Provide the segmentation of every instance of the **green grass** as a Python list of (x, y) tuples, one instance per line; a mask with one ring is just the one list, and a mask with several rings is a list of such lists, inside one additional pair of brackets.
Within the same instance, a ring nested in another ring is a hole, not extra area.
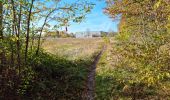
[(108, 59), (108, 48), (103, 54), (101, 57), (97, 66), (96, 73), (96, 89), (95, 87), (96, 97), (95, 95), (96, 100), (112, 100), (112, 89), (114, 81), (114, 77), (113, 77), (111, 68), (110, 63)]

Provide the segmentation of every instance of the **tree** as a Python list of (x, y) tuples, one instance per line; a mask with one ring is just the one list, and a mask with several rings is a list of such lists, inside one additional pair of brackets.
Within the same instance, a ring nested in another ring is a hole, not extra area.
[(1, 0), (0, 3), (0, 16), (1, 14), (0, 19), (0, 39), (3, 39), (3, 26), (2, 28), (3, 24), (2, 26), (3, 20), (3, 4)]
[(29, 43), (30, 29), (30, 24), (32, 11), (34, 0), (31, 0), (31, 4), (30, 4), (28, 16), (27, 23), (27, 31), (26, 38), (26, 42), (25, 55), (25, 62), (27, 62), (27, 55)]
[[(130, 86), (132, 90), (131, 91), (136, 89), (140, 90), (139, 94), (143, 94), (141, 93), (144, 92), (144, 88), (154, 87), (156, 89), (160, 88), (163, 84), (164, 87), (166, 85), (161, 81), (170, 76), (169, 75), (169, 71), (166, 70), (168, 70), (170, 65), (168, 61), (169, 57), (168, 52), (165, 48), (167, 47), (170, 42), (170, 34), (169, 34), (167, 25), (169, 24), (170, 8), (169, 4), (170, 2), (166, 0), (109, 0), (108, 2), (108, 6), (106, 9), (106, 13), (110, 15), (113, 18), (120, 17), (121, 19), (119, 27), (119, 34), (115, 37), (117, 38), (117, 42), (114, 47), (114, 52), (117, 53), (118, 58), (119, 58), (117, 63), (114, 65), (120, 70), (119, 68), (127, 73), (127, 76), (123, 77), (122, 80), (125, 85), (126, 86)], [(136, 99), (138, 94), (134, 91), (130, 94), (133, 99)], [(132, 77), (129, 80), (128, 77)]]
[[(0, 67), (3, 67), (4, 65), (4, 59), (5, 55), (4, 57), (3, 44), (3, 3), (4, 2), (0, 1), (0, 45), (1, 43), (0, 48), (2, 48), (2, 50), (0, 50)], [(0, 68), (0, 71), (2, 71), (2, 68)]]
[[(73, 2), (69, 4), (66, 5), (65, 3), (61, 4), (64, 1), (60, 0), (0, 0), (0, 82), (1, 80), (0, 85), (1, 85), (0, 90), (0, 99), (21, 99), (20, 97), (24, 96), (26, 92), (28, 92), (34, 82), (33, 79), (37, 77), (36, 74), (39, 74), (33, 69), (35, 68), (35, 64), (34, 60), (40, 56), (39, 53), (40, 48), (41, 50), (40, 44), (42, 43), (41, 38), (44, 29), (46, 28), (50, 30), (50, 22), (54, 21), (58, 23), (55, 24), (59, 24), (60, 22), (61, 15), (58, 15), (58, 12), (62, 12), (66, 14), (67, 14), (69, 10), (70, 13), (68, 13), (73, 15), (69, 17), (75, 17), (73, 18), (68, 18), (68, 24), (71, 20), (75, 19), (80, 20), (80, 16), (84, 15), (87, 13), (85, 9), (89, 8), (90, 5), (93, 5), (89, 2), (83, 2), (86, 0), (82, 0), (78, 2)], [(49, 6), (49, 4), (54, 4), (53, 6)], [(35, 41), (39, 41), (36, 45)], [(84, 9), (84, 11), (78, 11), (81, 10)], [(39, 24), (42, 23), (42, 25)], [(36, 34), (39, 33), (41, 34)]]
[[(74, 2), (70, 4), (66, 3), (64, 3), (60, 6), (57, 6), (52, 8), (44, 7), (47, 11), (45, 15), (43, 14), (40, 16), (44, 16), (44, 23), (43, 24), (41, 28), (40, 29), (40, 34), (38, 39), (38, 43), (36, 53), (38, 55), (40, 47), (41, 38), (42, 34), (42, 32), (45, 26), (48, 25), (49, 22), (52, 21), (57, 23), (57, 25), (54, 25), (54, 28), (58, 28), (64, 26), (66, 27), (66, 33), (68, 30), (67, 28), (71, 22), (77, 22), (77, 23), (82, 21), (85, 17), (85, 15), (89, 12), (90, 12), (94, 5), (93, 3), (85, 1), (81, 1), (81, 0), (78, 2)], [(63, 2), (61, 1), (55, 1), (54, 3), (55, 5), (59, 5), (60, 2)]]

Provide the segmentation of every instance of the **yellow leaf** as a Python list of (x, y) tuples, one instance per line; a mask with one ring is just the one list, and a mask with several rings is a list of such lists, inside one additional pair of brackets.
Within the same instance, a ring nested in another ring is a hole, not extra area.
[(162, 0), (160, 0), (154, 5), (154, 9), (157, 9), (160, 5)]

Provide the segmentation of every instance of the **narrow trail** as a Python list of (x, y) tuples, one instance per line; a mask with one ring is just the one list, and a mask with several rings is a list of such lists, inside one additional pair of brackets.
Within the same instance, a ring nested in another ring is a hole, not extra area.
[(96, 68), (99, 61), (101, 57), (101, 56), (106, 49), (106, 45), (104, 45), (102, 49), (95, 58), (92, 64), (92, 65), (89, 70), (88, 77), (86, 85), (86, 89), (83, 97), (83, 100), (94, 100), (95, 94), (95, 82)]

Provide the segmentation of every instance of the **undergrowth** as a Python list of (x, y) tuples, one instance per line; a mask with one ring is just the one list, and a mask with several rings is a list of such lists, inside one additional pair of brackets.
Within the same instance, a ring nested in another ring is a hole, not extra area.
[(158, 85), (153, 85), (147, 86), (149, 85), (144, 82), (146, 81), (137, 81), (135, 80), (139, 79), (138, 73), (127, 67), (119, 66), (112, 66), (115, 65), (111, 63), (116, 62), (115, 58), (114, 60), (114, 55), (109, 55), (110, 52), (113, 52), (112, 48), (111, 50), (107, 49), (102, 56), (98, 64), (96, 71), (96, 87), (95, 94), (96, 92), (95, 99), (98, 100), (146, 100), (144, 99), (149, 100), (169, 100), (170, 96), (169, 95), (170, 91), (169, 78), (165, 78), (164, 80), (160, 81), (160, 84)]
[(88, 71), (88, 67), (91, 65), (92, 61), (92, 59), (80, 59), (72, 61), (67, 59), (63, 57), (58, 57), (54, 55), (45, 53), (42, 52), (38, 57), (32, 55), (32, 58), (35, 60), (32, 61), (33, 65), (31, 65), (36, 74), (36, 76), (33, 83), (34, 85), (28, 90), (32, 90), (31, 91), (27, 91), (32, 95), (29, 97), (42, 100), (46, 100), (48, 99), (52, 100), (60, 98), (61, 99), (77, 100), (82, 98), (82, 94), (85, 87), (85, 82)]
[(89, 58), (83, 59), (69, 60), (65, 57), (61, 57), (41, 51), (38, 56), (31, 52), (29, 52), (29, 57), (27, 65), (23, 65), (28, 67), (23, 67), (26, 69), (22, 69), (22, 73), (19, 74), (23, 77), (19, 77), (18, 73), (16, 72), (19, 70), (12, 69), (8, 69), (5, 71), (4, 69), (4, 72), (9, 72), (4, 74), (9, 76), (7, 77), (4, 76), (4, 86), (2, 86), (6, 88), (1, 89), (0, 93), (4, 93), (0, 96), (0, 99), (4, 100), (14, 98), (12, 99), (31, 100), (81, 100), (82, 98), (83, 93), (86, 87), (86, 83), (88, 71), (88, 69), (91, 65), (93, 61), (93, 59), (96, 54), (93, 55)]

